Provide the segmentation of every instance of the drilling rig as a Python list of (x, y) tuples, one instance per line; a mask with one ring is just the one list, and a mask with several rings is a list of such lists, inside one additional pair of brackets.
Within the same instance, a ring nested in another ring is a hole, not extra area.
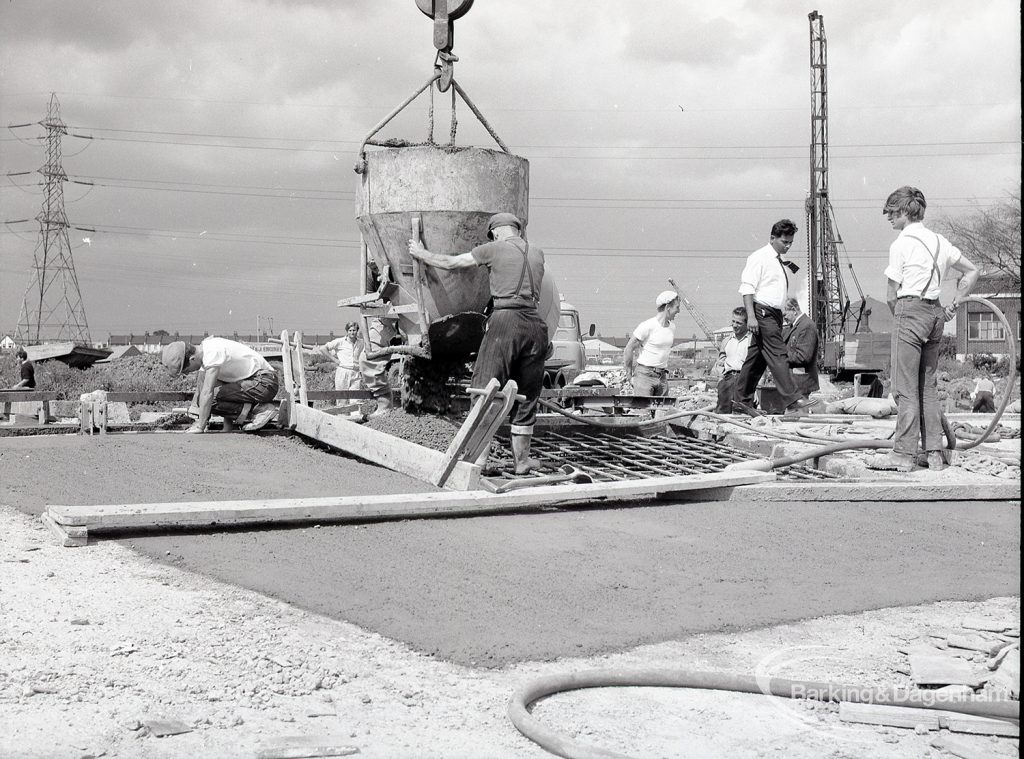
[(817, 328), (819, 347), (819, 366), (823, 371), (836, 375), (880, 372), (888, 365), (891, 336), (885, 333), (870, 333), (859, 331), (867, 326), (867, 302), (851, 262), (848, 267), (860, 297), (860, 304), (856, 314), (851, 313), (851, 306), (839, 263), (839, 249), (844, 244), (837, 229), (831, 204), (829, 183), (827, 49), (823, 17), (816, 10), (809, 13), (810, 37), (811, 108), (810, 189), (806, 202), (809, 267), (809, 315)]

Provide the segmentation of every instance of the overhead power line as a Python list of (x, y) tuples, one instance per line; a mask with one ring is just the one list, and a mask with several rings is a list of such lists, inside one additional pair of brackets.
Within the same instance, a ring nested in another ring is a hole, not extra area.
[[(283, 142), (349, 145), (361, 145), (361, 139), (341, 140), (316, 137), (302, 138), (255, 135), (236, 135), (232, 134), (129, 129), (104, 127), (72, 126), (68, 129), (125, 134), (163, 135), (184, 137)], [(566, 145), (534, 145), (524, 144), (515, 146), (519, 149), (587, 149), (622, 150), (713, 149), (719, 150), (750, 149), (805, 149), (805, 145), (799, 144), (767, 145)], [(833, 144), (833, 148), (928, 147), (974, 145), (1010, 145), (1019, 144), (1020, 140), (973, 140), (961, 141)]]

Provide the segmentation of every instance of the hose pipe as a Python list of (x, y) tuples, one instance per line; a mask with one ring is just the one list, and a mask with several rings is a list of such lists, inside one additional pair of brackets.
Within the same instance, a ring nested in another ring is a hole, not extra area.
[(566, 673), (538, 678), (515, 691), (508, 708), (509, 718), (523, 735), (552, 754), (570, 759), (631, 759), (628, 755), (598, 747), (581, 744), (545, 725), (530, 713), (530, 706), (540, 699), (562, 692), (591, 688), (618, 687), (669, 687), (724, 691), (792, 698), (803, 698), (829, 702), (848, 702), (942, 710), (1006, 720), (1019, 720), (1019, 702), (1009, 700), (965, 699), (936, 699), (933, 693), (896, 688), (872, 687), (721, 672), (665, 669), (617, 670), (606, 669)]
[[(1003, 326), (1006, 339), (1010, 370), (1008, 375), (1007, 390), (988, 427), (977, 439), (969, 441), (958, 441), (955, 436), (955, 431), (945, 416), (940, 411), (940, 419), (948, 449), (968, 450), (981, 444), (990, 436), (998, 425), (999, 420), (1010, 400), (1010, 391), (1017, 374), (1016, 367), (1017, 353), (1009, 322), (1001, 311), (990, 300), (977, 296), (966, 296), (962, 302), (974, 302), (984, 306), (994, 313)], [(764, 458), (730, 464), (724, 468), (730, 471), (769, 471), (838, 452), (856, 449), (892, 449), (893, 440), (863, 440), (861, 441), (849, 441), (826, 446), (799, 454), (775, 459)]]

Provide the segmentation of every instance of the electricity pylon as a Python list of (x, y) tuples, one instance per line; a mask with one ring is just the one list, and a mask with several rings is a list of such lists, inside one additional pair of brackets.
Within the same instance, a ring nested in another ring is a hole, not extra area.
[(39, 239), (35, 248), (32, 275), (24, 299), (17, 330), (17, 341), (23, 344), (70, 341), (79, 344), (90, 345), (90, 337), (70, 245), (67, 219), (64, 206), (63, 185), (67, 178), (62, 166), (61, 139), (68, 131), (60, 116), (59, 104), (56, 95), (52, 92), (46, 118), (41, 124), (47, 131), (47, 161), (39, 171), (44, 178), (44, 199), (41, 211), (36, 217), (40, 227)]

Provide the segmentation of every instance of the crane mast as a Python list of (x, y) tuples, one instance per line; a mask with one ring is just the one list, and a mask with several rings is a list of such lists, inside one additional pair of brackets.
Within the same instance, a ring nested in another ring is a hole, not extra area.
[(842, 243), (835, 226), (829, 193), (827, 47), (823, 17), (815, 10), (809, 14), (810, 34), (811, 109), (810, 190), (806, 203), (809, 259), (809, 315), (816, 325), (823, 363), (835, 365), (841, 361), (844, 342), (845, 322), (849, 306), (840, 270), (838, 248)]
[(718, 341), (713, 329), (705, 316), (700, 310), (676, 284), (672, 277), (667, 280), (679, 296), (682, 303), (687, 309), (694, 320), (705, 334), (705, 336), (717, 346)]

